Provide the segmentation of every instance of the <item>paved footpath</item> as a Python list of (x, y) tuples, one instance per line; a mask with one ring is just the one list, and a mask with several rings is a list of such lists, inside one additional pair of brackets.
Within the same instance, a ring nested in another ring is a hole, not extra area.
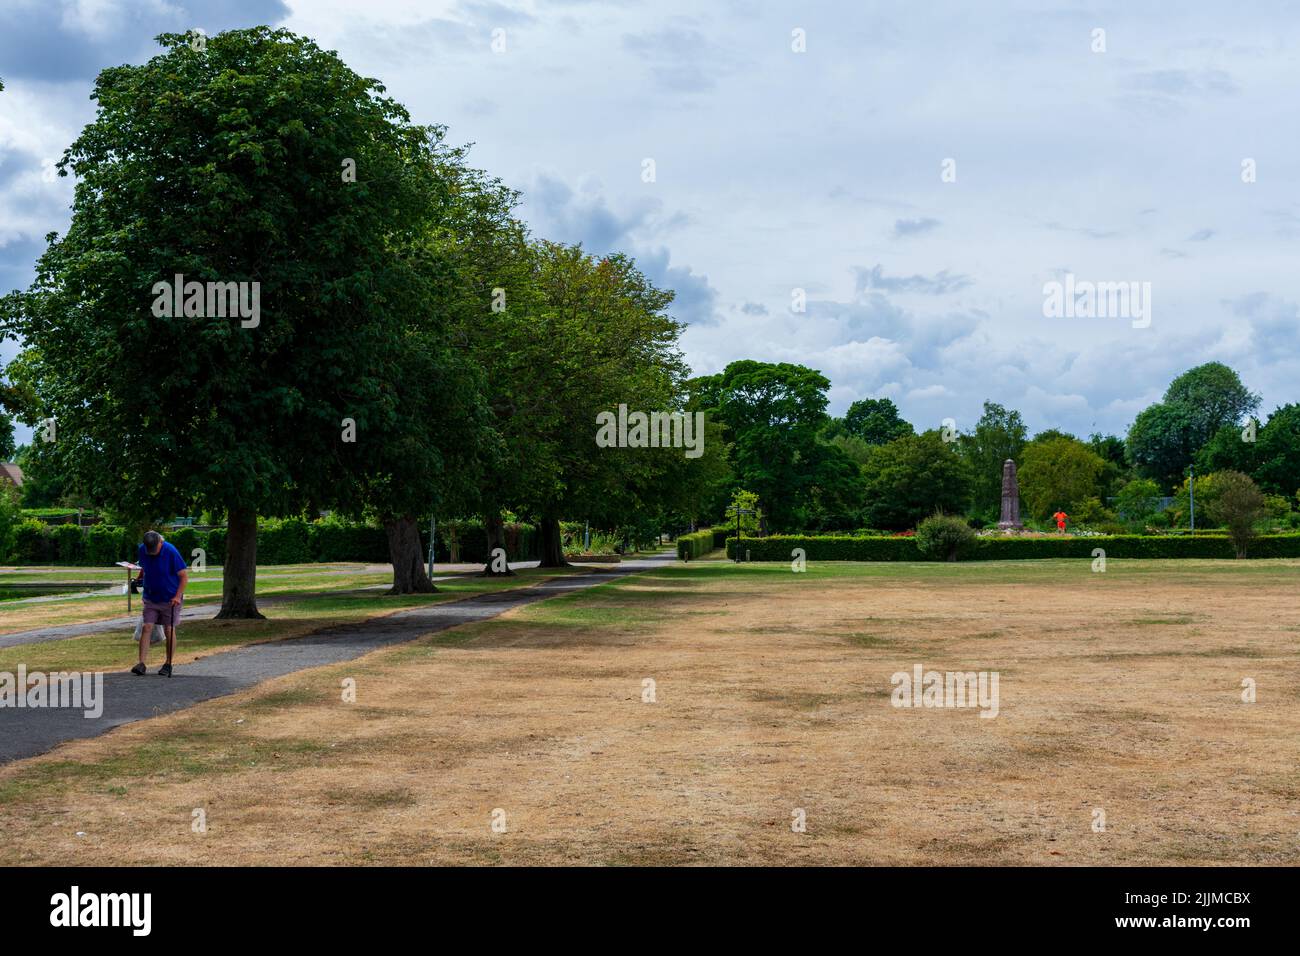
[[(0, 648), (121, 630), (124, 639), (130, 640), (136, 624), (141, 620), (141, 611), (136, 611), (130, 615), (86, 622), (47, 626), (4, 634), (0, 634)], [(259, 608), (288, 603), (306, 598), (333, 595), (356, 595), (369, 590), (386, 589), (388, 585), (379, 585), (374, 588), (343, 591), (302, 592), (291, 594), (266, 596), (257, 598)], [(184, 608), (181, 613), (181, 622), (215, 618), (220, 608), (220, 599), (213, 599), (206, 603)]]
[[(131, 615), (80, 623), (54, 625), (0, 634), (0, 648), (113, 631), (123, 631), (125, 637), (129, 638), (140, 618), (140, 612), (136, 611)], [(258, 608), (294, 602), (313, 597), (346, 596), (390, 588), (387, 583), (352, 590), (306, 591), (258, 597)], [(181, 622), (212, 619), (220, 610), (220, 599), (212, 598), (204, 603), (185, 608), (181, 615)], [(462, 574), (446, 574), (433, 576), (433, 582), (457, 579)], [(537, 567), (537, 561), (511, 564), (514, 570)], [(469, 573), (480, 568), (480, 565), (451, 566), (461, 569), (461, 573)], [(258, 574), (258, 581), (289, 575)], [(322, 572), (321, 577), (333, 574), (354, 574), (358, 572)], [(121, 594), (120, 585), (116, 591), (100, 592), (101, 595)], [(6, 604), (17, 604), (36, 599), (6, 602)], [(136, 596), (137, 607), (140, 599)]]
[(552, 579), (530, 587), (481, 594), (460, 600), (401, 611), (386, 616), (318, 631), (305, 636), (224, 651), (178, 667), (171, 679), (156, 676), (156, 654), (150, 672), (141, 678), (125, 671), (104, 673), (102, 716), (87, 719), (81, 710), (62, 708), (26, 709), (0, 708), (0, 764), (43, 753), (65, 741), (96, 736), (120, 725), (179, 710), (209, 699), (232, 694), (269, 679), (305, 669), (354, 659), (374, 650), (472, 622), (493, 618), (511, 609), (564, 593), (584, 589), (625, 575), (671, 563), (676, 555), (667, 551), (652, 557), (624, 561), (616, 567)]

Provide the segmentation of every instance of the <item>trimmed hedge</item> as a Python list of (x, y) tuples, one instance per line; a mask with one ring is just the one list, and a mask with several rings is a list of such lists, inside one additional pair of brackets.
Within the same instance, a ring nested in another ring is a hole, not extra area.
[(677, 555), (680, 560), (688, 560), (706, 555), (716, 549), (714, 532), (708, 529), (678, 536), (676, 541)]
[[(389, 560), (387, 538), (384, 529), (374, 525), (348, 522), (330, 518), (311, 523), (308, 527), (306, 541), (308, 556), (303, 562), (326, 562), (342, 560), (361, 561), (369, 563), (383, 563)], [(265, 531), (259, 526), (259, 563), (275, 563), (265, 559), (262, 554), (262, 543)], [(421, 545), (427, 549), (427, 531)], [(349, 555), (343, 559), (335, 555)]]
[[(386, 531), (380, 526), (329, 518), (309, 523), (301, 518), (261, 519), (258, 531), (258, 565), (346, 562), (387, 563), (389, 559)], [(129, 528), (100, 524), (79, 528), (74, 525), (47, 525), (31, 517), (17, 524), (12, 554), (0, 556), (7, 563), (27, 565), (111, 566), (114, 562), (135, 559), (140, 537)], [(445, 563), (451, 556), (446, 537), (454, 533), (459, 543), (459, 561), (467, 563), (487, 563), (488, 555), (486, 528), (478, 521), (450, 521), (437, 523), (436, 560)], [(218, 565), (224, 562), (227, 533), (223, 527), (205, 531), (182, 526), (164, 534), (186, 561), (192, 563), (195, 549), (204, 549), (207, 564)], [(508, 560), (519, 561), (538, 558), (538, 537), (532, 525), (512, 523), (503, 526)], [(428, 526), (421, 533), (422, 549), (428, 553)]]
[(47, 525), (37, 519), (26, 519), (17, 526), (14, 547), (14, 555), (6, 557), (12, 557), (15, 563), (40, 565), (55, 563), (55, 541)]
[[(257, 541), (257, 561), (259, 565), (303, 564), (313, 561), (308, 522), (299, 516), (283, 519), (266, 519), (259, 521)], [(359, 560), (354, 557), (340, 560)]]
[[(1093, 549), (1102, 548), (1108, 558), (1235, 558), (1235, 552), (1227, 536), (1132, 536), (1065, 538), (988, 537), (979, 539), (964, 560), (1012, 560), (1046, 558), (1091, 558)], [(748, 551), (750, 560), (789, 562), (793, 548), (803, 548), (808, 561), (919, 561), (927, 559), (919, 550), (914, 539), (905, 537), (771, 536), (766, 538), (743, 538), (742, 553)], [(1300, 535), (1262, 535), (1251, 542), (1246, 554), (1251, 558), (1300, 557)], [(736, 557), (736, 542), (733, 538), (727, 541), (727, 556)]]

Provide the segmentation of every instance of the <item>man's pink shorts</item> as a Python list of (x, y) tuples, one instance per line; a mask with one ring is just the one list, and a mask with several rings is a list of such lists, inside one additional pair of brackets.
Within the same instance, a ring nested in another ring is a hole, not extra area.
[(183, 602), (179, 604), (173, 605), (169, 602), (154, 602), (145, 600), (143, 611), (143, 622), (146, 626), (157, 624), (166, 627), (174, 627), (179, 624)]

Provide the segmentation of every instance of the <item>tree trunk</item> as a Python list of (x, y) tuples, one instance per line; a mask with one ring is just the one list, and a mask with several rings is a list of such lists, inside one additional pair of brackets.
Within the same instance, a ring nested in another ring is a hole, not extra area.
[(265, 619), (257, 609), (255, 596), (256, 580), (257, 516), (255, 510), (245, 508), (229, 510), (225, 557), (223, 563), (222, 606), (215, 619)]
[(488, 552), (482, 576), (505, 576), (514, 574), (506, 562), (504, 570), (495, 570), (493, 566), (493, 551), (498, 548), (505, 550), (504, 524), (498, 511), (484, 518), (487, 541)]
[(398, 517), (387, 517), (384, 522), (393, 571), (393, 584), (387, 594), (396, 595), (419, 593), (433, 593), (437, 590), (425, 570), (425, 558), (415, 518), (408, 515)]
[(539, 522), (540, 546), (540, 558), (539, 567), (545, 568), (570, 567), (564, 556), (559, 519), (543, 517)]

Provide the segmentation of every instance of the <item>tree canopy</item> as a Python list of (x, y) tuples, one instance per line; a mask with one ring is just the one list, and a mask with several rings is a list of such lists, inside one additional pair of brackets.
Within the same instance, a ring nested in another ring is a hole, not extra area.
[(951, 442), (946, 442), (938, 430), (930, 430), (917, 435), (903, 437), (875, 449), (871, 459), (864, 468), (867, 524), (872, 527), (898, 530), (912, 528), (922, 519), (938, 511), (951, 514), (964, 514), (970, 502), (972, 483), (969, 467), (957, 454)]
[[(198, 506), (227, 512), (231, 525), (228, 566), (224, 615), (255, 616), (251, 576), (257, 514), (288, 514), (315, 500), (347, 498), (355, 486), (341, 481), (371, 439), (393, 425), (389, 350), (423, 300), (426, 286), (404, 250), (438, 213), (439, 167), (447, 158), (434, 131), (414, 125), (378, 82), (355, 75), (337, 56), (285, 31), (256, 28), (215, 35), (197, 52), (183, 35), (160, 36), (165, 52), (142, 65), (106, 68), (95, 82), (96, 115), (58, 163), (77, 177), (71, 226), (41, 257), (33, 289), (8, 301), (5, 317), (27, 346), (10, 371), (39, 397), (33, 415), (58, 424), (51, 452), (70, 476), (92, 494), (140, 517)], [(212, 306), (200, 283), (237, 284), (241, 314)], [(184, 315), (159, 315), (159, 283), (184, 283)], [(357, 182), (344, 180), (345, 161), (355, 162)]]
[(1096, 496), (1097, 484), (1106, 463), (1086, 445), (1071, 437), (1037, 438), (1026, 446), (1023, 453), (1023, 462), (1018, 471), (1021, 495), (1030, 514), (1042, 518), (1061, 508), (1069, 512), (1079, 509), (1088, 499)]
[[(30, 288), (0, 298), (0, 331), (22, 343), (0, 390), (0, 406), (38, 430), (31, 446), (17, 451), (0, 416), (0, 455), (17, 454), (28, 475), (24, 504), (89, 504), (142, 527), (167, 515), (205, 512), (228, 524), (222, 616), (255, 616), (257, 518), (333, 512), (382, 524), (387, 533), (395, 594), (431, 589), (421, 532), (430, 516), (481, 516), (491, 549), (503, 545), (507, 515), (537, 525), (543, 565), (564, 564), (561, 521), (675, 531), (720, 520), (739, 493), (761, 513), (756, 532), (910, 528), (937, 512), (989, 522), (998, 513), (1004, 460), (1016, 460), (1029, 517), (1059, 508), (1114, 522), (1100, 498), (1118, 495), (1122, 517), (1141, 522), (1158, 493), (1183, 485), (1188, 467), (1244, 474), (1267, 493), (1291, 498), (1300, 481), (1300, 405), (1281, 405), (1265, 423), (1242, 422), (1260, 403), (1231, 368), (1213, 361), (1176, 376), (1158, 402), (1138, 413), (1124, 438), (1093, 433), (1085, 443), (1055, 426), (1030, 434), (1020, 411), (990, 400), (967, 434), (917, 433), (888, 397), (854, 400), (841, 418), (828, 415), (830, 380), (819, 370), (792, 363), (738, 359), (716, 374), (689, 377), (671, 289), (657, 287), (632, 258), (534, 237), (516, 213), (520, 195), (470, 162), (441, 126), (417, 124), (382, 88), (306, 38), (265, 27), (219, 33), (197, 49), (186, 35), (162, 35), (162, 52), (144, 64), (106, 68), (94, 84), (95, 115), (57, 165), (77, 180), (67, 234), (51, 234)], [(601, 439), (616, 418), (618, 442)]]
[(1174, 379), (1166, 390), (1162, 402), (1151, 406), (1139, 413), (1129, 431), (1127, 442), (1128, 459), (1141, 475), (1155, 480), (1167, 489), (1176, 484), (1202, 448), (1225, 426), (1235, 425), (1258, 407), (1260, 399), (1245, 387), (1237, 373), (1223, 363), (1210, 362), (1189, 370)]
[(958, 436), (957, 450), (968, 464), (971, 476), (975, 511), (990, 518), (997, 516), (1000, 509), (1003, 467), (1006, 459), (1018, 460), (1027, 440), (1027, 429), (1019, 412), (994, 402), (984, 401), (982, 414), (971, 432)]

